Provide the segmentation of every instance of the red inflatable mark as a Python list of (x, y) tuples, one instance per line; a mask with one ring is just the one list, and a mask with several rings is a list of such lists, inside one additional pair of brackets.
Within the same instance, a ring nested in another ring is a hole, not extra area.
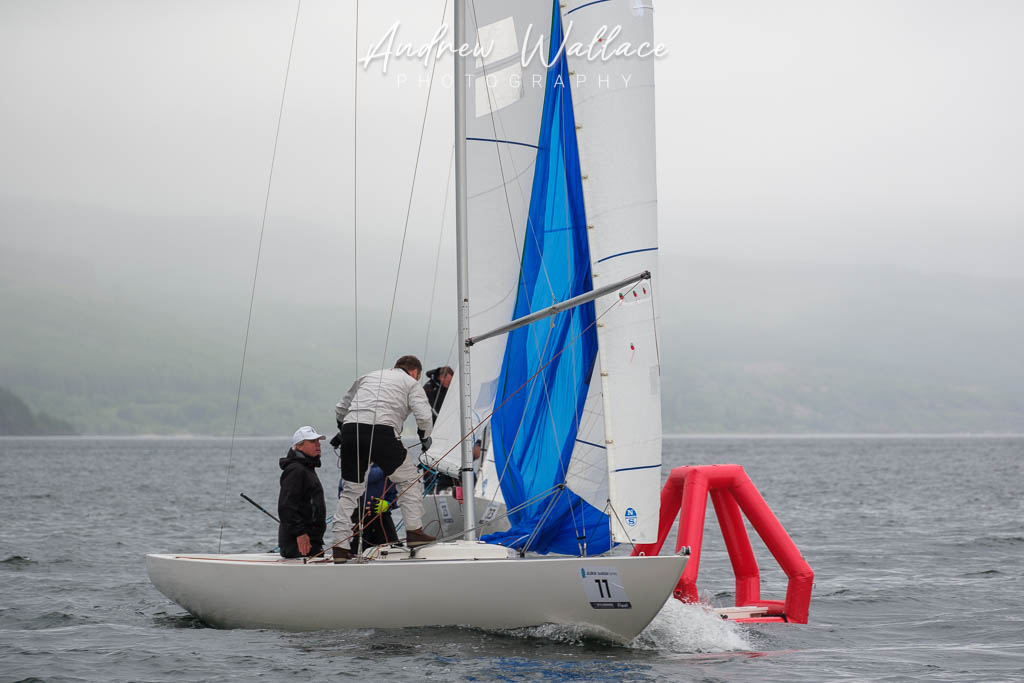
[[(813, 582), (813, 571), (741, 466), (733, 465), (679, 467), (673, 470), (662, 492), (658, 539), (656, 543), (636, 546), (632, 555), (658, 555), (679, 510), (680, 517), (676, 552), (687, 545), (691, 555), (673, 595), (682, 602), (698, 602), (696, 584), (699, 568), (707, 499), (711, 498), (723, 535), (735, 576), (736, 605), (749, 610), (733, 610), (738, 616), (732, 620), (746, 622), (784, 622), (807, 623)], [(788, 578), (785, 602), (761, 600), (759, 570), (741, 515), (746, 516)]]

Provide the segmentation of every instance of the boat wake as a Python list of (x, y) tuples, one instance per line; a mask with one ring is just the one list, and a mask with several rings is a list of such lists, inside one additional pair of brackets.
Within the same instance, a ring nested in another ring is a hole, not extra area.
[(745, 630), (735, 622), (726, 621), (703, 605), (683, 603), (674, 598), (669, 598), (665, 605), (648, 627), (630, 643), (630, 648), (677, 653), (712, 653), (746, 651), (754, 649)]
[[(630, 649), (656, 651), (681, 654), (690, 653), (716, 653), (748, 651), (754, 649), (742, 627), (734, 622), (725, 621), (704, 606), (682, 603), (673, 598), (669, 598), (659, 613), (643, 632), (626, 646)], [(515, 637), (541, 639), (583, 647), (596, 641), (608, 641), (607, 634), (596, 629), (581, 625), (565, 625), (547, 624), (542, 626), (505, 630), (500, 632)]]

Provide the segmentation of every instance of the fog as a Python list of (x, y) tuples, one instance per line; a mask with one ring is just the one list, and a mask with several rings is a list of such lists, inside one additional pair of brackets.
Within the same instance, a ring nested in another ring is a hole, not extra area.
[[(409, 61), (359, 72), (357, 108), (353, 60), (399, 19), (403, 41), (426, 43), (442, 21), (443, 1), (359, 2), (359, 49), (354, 43), (354, 3), (302, 1), (290, 63), (295, 2), (1, 2), (0, 6), (0, 313), (4, 313), (0, 384), (87, 432), (229, 431), (252, 291), (255, 295), (241, 421), (244, 433), (271, 433), (312, 410), (327, 425), (330, 403), (354, 375), (408, 350), (441, 364), (451, 349), (454, 292), (451, 205), (445, 202), (452, 142), (450, 90), (422, 86), (423, 65)], [(657, 65), (661, 260), (679, 305), (665, 309), (665, 333), (678, 354), (666, 359), (666, 425), (684, 431), (881, 430), (1020, 430), (1022, 362), (1021, 259), (1024, 253), (1024, 137), (1019, 65), (1024, 62), (1024, 9), (1017, 2), (661, 2), (656, 7), (656, 36), (670, 51)], [(808, 419), (796, 388), (824, 383), (852, 400)], [(390, 344), (383, 349), (403, 235), (407, 235)], [(901, 412), (877, 407), (895, 383), (909, 389)], [(203, 396), (177, 423), (160, 426), (167, 409)], [(699, 407), (722, 404), (725, 386), (741, 398), (735, 414)], [(425, 133), (418, 174), (413, 171), (422, 124)], [(765, 387), (762, 404), (745, 388)], [(439, 245), (441, 278), (433, 279)]]

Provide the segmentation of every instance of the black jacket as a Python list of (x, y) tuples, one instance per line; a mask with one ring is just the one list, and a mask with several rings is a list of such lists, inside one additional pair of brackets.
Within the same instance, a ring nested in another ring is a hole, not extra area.
[(296, 538), (304, 534), (309, 534), (313, 555), (323, 548), (323, 537), (326, 530), (326, 505), (322, 486), (314, 468), (321, 465), (319, 457), (308, 457), (294, 450), (289, 450), (288, 455), (279, 461), (282, 472), (280, 479), (280, 492), (278, 504), (278, 515), (280, 519), (278, 542), (282, 556), (292, 558), (301, 557)]
[(436, 422), (443, 403), (445, 399), (448, 388), (443, 386), (440, 380), (436, 379), (430, 379), (424, 386), (424, 391), (430, 404), (433, 416), (433, 421)]

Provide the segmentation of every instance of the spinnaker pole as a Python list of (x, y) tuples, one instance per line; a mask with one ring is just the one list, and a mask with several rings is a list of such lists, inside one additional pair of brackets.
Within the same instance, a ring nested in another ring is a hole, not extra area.
[[(466, 32), (465, 0), (454, 0), (454, 30), (455, 133), (456, 224), (457, 264), (458, 327), (461, 341), (470, 339), (469, 318), (468, 225), (467, 174), (466, 164), (467, 126), (466, 122), (467, 88), (466, 58), (461, 54), (466, 43)], [(461, 352), (460, 361), (460, 381), (459, 392), (462, 442), (461, 447), (461, 477), (463, 496), (464, 537), (468, 540), (476, 540), (475, 487), (473, 468), (473, 446), (476, 436), (471, 434), (473, 430), (470, 348), (464, 344), (459, 344)]]

